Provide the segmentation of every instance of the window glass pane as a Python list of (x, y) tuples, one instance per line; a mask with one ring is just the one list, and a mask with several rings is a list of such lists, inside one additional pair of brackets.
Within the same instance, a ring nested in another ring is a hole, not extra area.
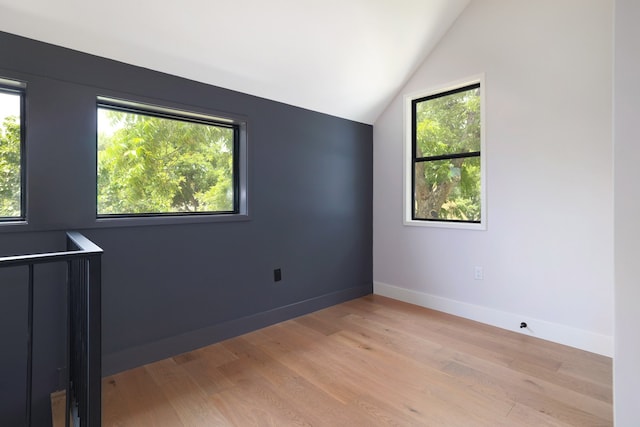
[(0, 90), (0, 219), (22, 218), (21, 187), (22, 189), (21, 164), (21, 93)]
[(459, 153), (473, 152), (480, 151), (481, 142), (480, 129), (481, 120), (480, 113), (480, 87), (473, 88), (441, 96), (430, 97), (424, 100), (415, 101), (415, 110), (416, 158)]
[(448, 220), (472, 222), (481, 221), (481, 189), (480, 156), (444, 160), (415, 162), (414, 219)]
[(97, 210), (99, 215), (167, 214), (202, 213), (227, 213), (236, 212), (235, 181), (234, 172), (235, 128), (174, 118), (159, 117), (141, 112), (122, 111), (104, 106), (98, 106), (98, 193)]

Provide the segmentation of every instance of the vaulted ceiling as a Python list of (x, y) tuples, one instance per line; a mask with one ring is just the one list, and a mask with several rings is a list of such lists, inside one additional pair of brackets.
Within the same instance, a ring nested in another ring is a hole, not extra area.
[(0, 0), (0, 30), (7, 32), (210, 84), (369, 124), (376, 119), (470, 1), (466, 0), (184, 0), (179, 1), (145, 0), (114, 0), (104, 1), (82, 0)]

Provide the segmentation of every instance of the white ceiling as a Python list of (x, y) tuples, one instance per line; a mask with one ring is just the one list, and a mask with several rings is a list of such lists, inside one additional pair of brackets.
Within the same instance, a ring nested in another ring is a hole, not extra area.
[(0, 30), (167, 73), (349, 119), (372, 124), (466, 6), (470, 0), (186, 0), (170, 2), (159, 0), (0, 0)]

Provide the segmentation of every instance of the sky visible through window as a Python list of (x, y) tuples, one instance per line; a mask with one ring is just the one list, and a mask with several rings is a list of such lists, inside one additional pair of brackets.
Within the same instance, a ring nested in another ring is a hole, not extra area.
[[(0, 91), (0, 125), (6, 117), (13, 116), (20, 117), (20, 99), (19, 95)], [(101, 131), (106, 133), (107, 136), (111, 136), (118, 128), (113, 125), (106, 117), (106, 112), (99, 110), (98, 112)]]
[[(11, 116), (20, 117), (20, 99), (19, 95), (0, 91), (0, 126), (5, 118)], [(106, 133), (107, 136), (111, 136), (118, 128), (113, 125), (106, 117), (106, 112), (98, 110), (101, 131)]]
[(124, 123), (117, 123), (109, 119), (108, 114), (108, 110), (104, 109), (98, 108), (97, 113), (98, 127), (101, 137), (111, 137), (118, 130), (124, 127)]
[(11, 116), (20, 116), (20, 99), (19, 95), (7, 93), (0, 92), (0, 123), (2, 123), (6, 117)]

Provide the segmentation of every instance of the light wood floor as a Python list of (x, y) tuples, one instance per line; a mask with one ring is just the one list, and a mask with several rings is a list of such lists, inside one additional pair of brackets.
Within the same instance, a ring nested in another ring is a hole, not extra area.
[(612, 426), (612, 366), (611, 359), (377, 296), (368, 296), (188, 353), (105, 378), (103, 384), (103, 426), (351, 426)]

